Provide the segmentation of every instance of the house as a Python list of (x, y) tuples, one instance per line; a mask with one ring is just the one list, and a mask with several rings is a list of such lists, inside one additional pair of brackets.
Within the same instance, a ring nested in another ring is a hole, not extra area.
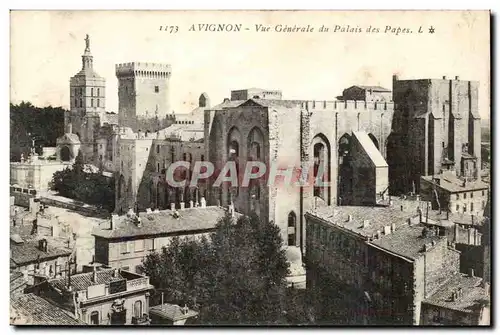
[(116, 325), (149, 324), (148, 316), (150, 291), (154, 288), (149, 282), (149, 277), (117, 269), (98, 267), (92, 267), (81, 273), (62, 278), (52, 279), (38, 283), (33, 292), (72, 314), (80, 321), (92, 325)]

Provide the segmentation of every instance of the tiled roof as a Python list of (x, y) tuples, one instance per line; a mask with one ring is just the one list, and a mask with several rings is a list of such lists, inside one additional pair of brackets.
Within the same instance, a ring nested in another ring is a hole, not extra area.
[(43, 261), (51, 259), (62, 256), (69, 256), (72, 252), (72, 250), (67, 248), (61, 247), (53, 247), (49, 241), (47, 247), (47, 252), (43, 251), (39, 249), (37, 240), (33, 240), (29, 241), (25, 241), (24, 243), (10, 243), (11, 261), (18, 266), (24, 264), (34, 263), (38, 260)]
[(149, 309), (149, 313), (157, 315), (163, 318), (170, 319), (168, 320), (176, 321), (193, 317), (198, 315), (198, 312), (194, 311), (195, 310), (188, 309), (186, 313), (183, 313), (181, 307), (177, 305), (165, 303), (161, 305), (154, 306)]
[[(395, 199), (392, 206), (376, 206), (372, 207), (364, 206), (340, 206), (336, 207), (332, 206), (319, 207), (308, 212), (307, 215), (311, 215), (358, 234), (365, 237), (371, 237), (379, 231), (383, 231), (385, 226), (390, 226), (394, 223), (397, 226), (407, 223), (408, 219), (418, 217), (417, 209), (421, 202), (415, 201)], [(366, 219), (370, 222), (366, 227), (363, 224)], [(351, 221), (348, 221), (349, 214), (351, 217)], [(400, 209), (403, 205), (403, 210)]]
[[(77, 274), (71, 276), (71, 285), (76, 291), (82, 290), (86, 290), (90, 286), (102, 284), (108, 284), (112, 282), (124, 279), (118, 270), (115, 274), (115, 269), (106, 269), (104, 270), (98, 270), (96, 273), (96, 282), (93, 281), (93, 272), (89, 272)], [(53, 286), (59, 289), (63, 289), (67, 286), (68, 278), (61, 278), (49, 280), (49, 283)]]
[(367, 154), (370, 158), (375, 167), (388, 167), (388, 165), (384, 158), (366, 132), (360, 131), (353, 131), (352, 133), (361, 145)]
[(97, 228), (94, 230), (93, 235), (111, 239), (112, 238), (118, 238), (138, 236), (150, 236), (184, 232), (189, 233), (195, 231), (214, 229), (218, 221), (226, 215), (226, 208), (215, 206), (209, 206), (205, 208), (197, 207), (178, 210), (179, 218), (174, 218), (172, 210), (167, 210), (149, 213), (143, 212), (138, 214), (141, 219), (141, 226), (138, 227), (134, 220), (126, 216), (126, 215), (119, 217), (112, 230)]
[[(424, 303), (468, 313), (474, 312), (478, 312), (482, 302), (489, 301), (488, 291), (482, 286), (482, 278), (469, 276), (465, 274), (458, 273), (454, 275), (447, 281), (432, 295), (428, 298), (424, 300)], [(453, 292), (460, 288), (462, 289), (462, 296), (453, 301), (452, 296)]]
[[(11, 307), (14, 311), (11, 311), (11, 323), (18, 325), (54, 325), (69, 326), (86, 325), (81, 320), (76, 319), (68, 312), (40, 297), (32, 293), (18, 296), (11, 299)], [(13, 315), (17, 319), (12, 320)]]
[[(481, 190), (488, 189), (488, 185), (480, 180), (473, 181), (467, 182), (465, 186), (463, 186), (463, 181), (456, 177), (449, 175), (444, 176), (442, 173), (438, 175), (422, 176), (422, 179), (430, 183), (435, 184), (439, 187), (451, 193), (472, 191), (475, 190)], [(437, 184), (433, 181), (436, 179), (439, 179), (439, 184)]]
[(425, 244), (432, 243), (433, 241), (437, 242), (443, 237), (432, 235), (434, 236), (421, 236), (424, 229), (424, 225), (419, 224), (413, 226), (405, 225), (397, 227), (396, 230), (387, 235), (383, 235), (379, 238), (372, 241), (371, 243), (384, 249), (402, 256), (413, 259), (417, 258), (423, 249)]

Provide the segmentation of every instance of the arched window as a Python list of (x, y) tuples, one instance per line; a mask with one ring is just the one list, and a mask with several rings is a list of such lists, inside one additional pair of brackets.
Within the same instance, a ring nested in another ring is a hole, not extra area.
[(137, 319), (138, 318), (142, 317), (142, 301), (139, 300), (134, 303), (134, 315)]
[(100, 107), (100, 99), (97, 99), (97, 107)]
[(79, 107), (83, 107), (83, 101), (81, 98), (79, 102), (81, 103), (79, 103)]
[[(123, 198), (125, 191), (125, 180), (123, 175), (120, 175), (118, 186), (118, 192), (119, 198)], [(122, 163), (123, 165), (123, 162)]]
[(330, 202), (330, 190), (329, 186), (330, 178), (330, 145), (328, 140), (323, 134), (319, 134), (313, 138), (314, 175), (314, 185), (313, 192), (314, 196), (321, 197), (329, 206)]
[(60, 157), (62, 161), (70, 161), (71, 157), (70, 149), (66, 146), (64, 146), (63, 148), (62, 146), (60, 153)]
[(97, 88), (97, 96), (100, 96), (100, 88)]
[(264, 141), (264, 137), (262, 132), (259, 128), (255, 127), (249, 133), (248, 140), (247, 138), (248, 158), (250, 160), (261, 160), (262, 150), (263, 145)]
[(91, 99), (91, 107), (94, 107), (94, 99)]
[(91, 96), (94, 96), (94, 90), (95, 89), (91, 88)]
[(296, 246), (296, 216), (294, 212), (293, 211), (289, 213), (288, 218), (288, 246)]
[(99, 317), (99, 312), (97, 311), (93, 311), (90, 315), (90, 324), (93, 325), (99, 325), (100, 318)]

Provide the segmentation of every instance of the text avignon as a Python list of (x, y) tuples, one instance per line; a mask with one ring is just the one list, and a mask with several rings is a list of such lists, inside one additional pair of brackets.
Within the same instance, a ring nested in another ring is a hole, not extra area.
[(241, 31), (242, 25), (243, 24), (192, 24), (189, 29), (189, 31), (193, 31), (220, 32), (237, 32)]

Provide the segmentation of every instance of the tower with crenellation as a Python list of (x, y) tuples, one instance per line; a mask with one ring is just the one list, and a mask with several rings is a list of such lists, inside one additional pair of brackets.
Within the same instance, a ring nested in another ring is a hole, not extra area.
[(119, 113), (119, 125), (122, 127), (129, 127), (135, 132), (140, 130), (145, 131), (154, 132), (164, 128), (172, 123), (170, 105), (170, 92), (169, 83), (171, 75), (171, 66), (167, 64), (136, 62), (130, 63), (116, 64), (116, 74), (118, 81)]

